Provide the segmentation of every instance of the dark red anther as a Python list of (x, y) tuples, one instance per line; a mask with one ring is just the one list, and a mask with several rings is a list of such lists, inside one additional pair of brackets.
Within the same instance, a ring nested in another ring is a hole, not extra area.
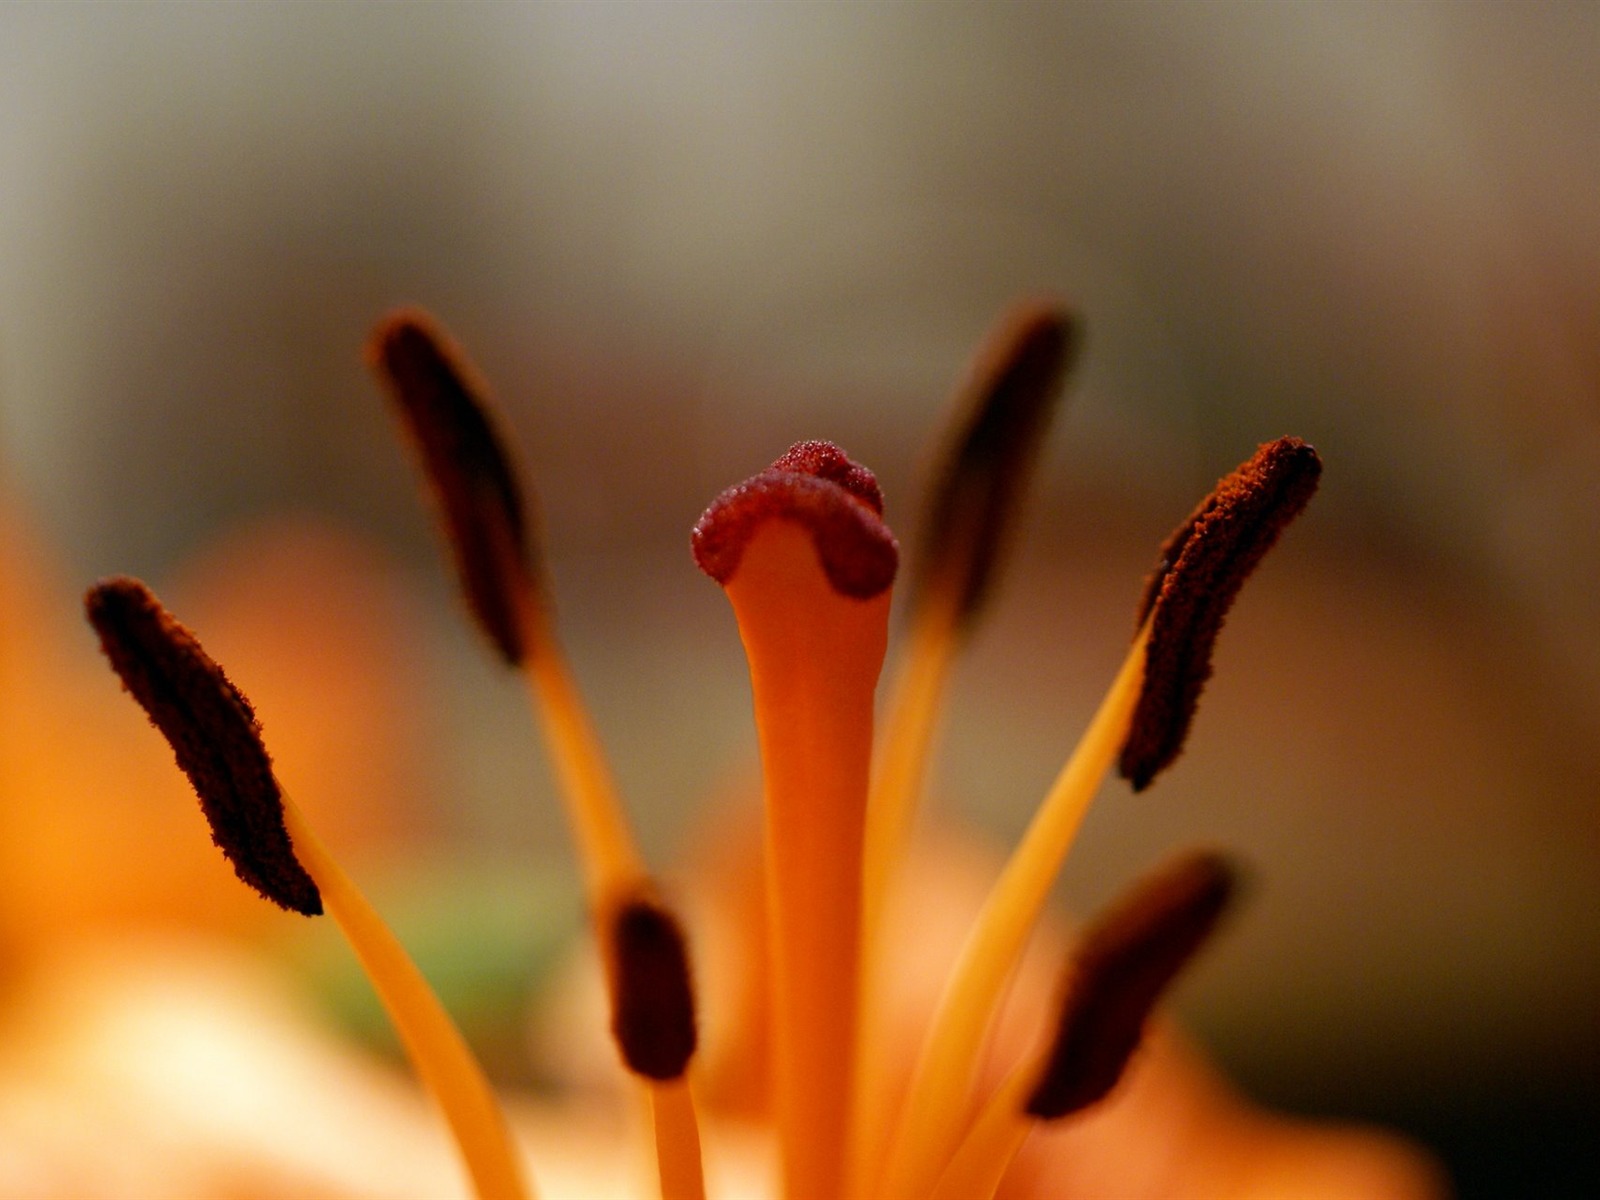
[(1225, 478), (1163, 546), (1160, 563), (1148, 582), (1140, 613), (1140, 624), (1154, 611), (1143, 686), (1119, 765), (1121, 773), (1139, 791), (1180, 755), (1203, 685), (1210, 676), (1212, 650), (1225, 617), (1241, 587), (1289, 523), (1303, 510), (1318, 486), (1322, 465), (1313, 447), (1296, 438), (1286, 437), (1261, 446), (1253, 457)]
[(172, 747), (179, 765), (193, 784), (215, 841), (243, 882), (282, 907), (307, 915), (319, 915), (323, 908), (317, 886), (298, 861), (284, 825), (283, 801), (252, 707), (186, 628), (170, 615), (142, 582), (124, 576), (99, 582), (85, 597), (87, 615), (115, 672)]

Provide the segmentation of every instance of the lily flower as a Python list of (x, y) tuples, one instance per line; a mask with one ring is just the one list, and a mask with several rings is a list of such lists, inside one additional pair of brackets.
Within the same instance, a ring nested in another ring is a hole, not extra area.
[[(1022, 304), (996, 329), (967, 383), (927, 516), (909, 610), (908, 648), (879, 739), (874, 737), (876, 697), (900, 555), (874, 475), (829, 442), (803, 441), (713, 501), (692, 530), (695, 561), (728, 595), (748, 659), (763, 778), (759, 919), (746, 967), (765, 979), (765, 1001), (741, 1033), (766, 1048), (770, 1101), (756, 1106), (772, 1169), (735, 1182), (705, 1150), (721, 1147), (717, 1081), (697, 1073), (701, 1028), (689, 937), (675, 907), (644, 863), (562, 649), (528, 498), (479, 377), (431, 317), (408, 309), (381, 322), (368, 349), (430, 480), (467, 605), (499, 660), (522, 675), (563, 788), (620, 1064), (637, 1082), (655, 1145), (653, 1193), (669, 1200), (736, 1194), (802, 1200), (982, 1200), (994, 1196), (1433, 1196), (1433, 1173), (1408, 1151), (1374, 1135), (1304, 1130), (1251, 1109), (1217, 1082), (1154, 1011), (1176, 977), (1216, 930), (1235, 891), (1236, 867), (1211, 849), (1175, 855), (1068, 942), (1045, 933), (1060, 982), (1041, 986), (1028, 948), (1085, 812), (1112, 766), (1140, 791), (1182, 752), (1223, 620), (1240, 586), (1315, 492), (1322, 466), (1313, 448), (1294, 437), (1268, 442), (1222, 481), (1164, 545), (1139, 607), (1134, 640), (1094, 719), (981, 904), (937, 998), (919, 989), (909, 1025), (898, 991), (901, 963), (940, 947), (921, 945), (910, 833), (950, 666), (985, 608), (1026, 484), (1079, 342), (1075, 320), (1057, 304)], [(286, 910), (338, 921), (388, 1010), (416, 1072), (446, 1119), (475, 1195), (511, 1199), (537, 1195), (541, 1174), (452, 1021), (400, 945), (280, 784), (250, 703), (190, 632), (137, 579), (113, 578), (89, 590), (87, 611), (114, 670), (172, 747), (220, 847), (243, 882)], [(1059, 1163), (1022, 1155), (1058, 1139), (1071, 1147)], [(1020, 1017), (1002, 1011), (1010, 987), (1031, 995)], [(734, 888), (730, 905), (751, 904), (752, 889)]]

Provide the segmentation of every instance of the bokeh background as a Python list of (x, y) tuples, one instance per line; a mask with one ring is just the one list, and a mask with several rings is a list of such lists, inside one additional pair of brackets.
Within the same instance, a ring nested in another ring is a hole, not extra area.
[[(1154, 547), (1212, 481), (1266, 439), (1291, 431), (1316, 443), (1328, 464), (1322, 494), (1234, 611), (1188, 755), (1148, 796), (1108, 785), (1061, 887), (1064, 907), (1090, 906), (1169, 847), (1199, 839), (1234, 847), (1256, 870), (1255, 902), (1180, 997), (1187, 1018), (1246, 1088), (1292, 1110), (1389, 1122), (1433, 1146), (1467, 1197), (1593, 1196), (1600, 1187), (1600, 818), (1600, 9), (1592, 4), (1288, 3), (886, 4), (596, 3), (7, 5), (0, 9), (0, 469), (6, 504), (56, 561), (42, 592), (68, 640), (85, 580), (134, 571), (176, 598), (255, 578), (283, 620), (256, 621), (263, 672), (300, 654), (332, 670), (361, 645), (280, 642), (339, 569), (369, 573), (339, 601), (390, 671), (388, 691), (328, 690), (314, 724), (393, 757), (356, 788), (392, 804), (389, 865), (463, 863), (510, 888), (471, 922), (448, 868), (408, 885), (453, 937), (496, 927), (563, 858), (561, 822), (518, 695), (463, 627), (408, 463), (358, 353), (372, 319), (398, 301), (425, 303), (455, 331), (493, 382), (539, 490), (566, 637), (653, 855), (665, 865), (690, 848), (705, 804), (746, 777), (754, 754), (740, 652), (722, 597), (688, 563), (686, 532), (706, 500), (801, 437), (828, 436), (879, 471), (896, 525), (913, 531), (920, 472), (952, 386), (988, 323), (1018, 294), (1067, 296), (1088, 319), (1087, 356), (1049, 446), (1012, 576), (959, 678), (931, 810), (1003, 846), (1023, 825), (1119, 660)], [(231, 657), (268, 725), (292, 721)], [(571, 895), (538, 923), (571, 928)]]

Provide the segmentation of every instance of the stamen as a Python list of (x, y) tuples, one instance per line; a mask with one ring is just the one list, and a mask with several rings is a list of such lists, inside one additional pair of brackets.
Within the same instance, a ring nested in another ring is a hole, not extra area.
[(1306, 506), (1320, 481), (1321, 461), (1312, 447), (1297, 438), (1287, 437), (1262, 445), (1253, 457), (1224, 479), (1163, 547), (1160, 564), (1149, 579), (1140, 612), (1141, 625), (1151, 619), (1145, 684), (1119, 764), (1120, 772), (1139, 792), (1179, 756), (1202, 689), (1211, 672), (1210, 658), (1217, 634), (1241, 586), (1285, 528)]
[(540, 650), (523, 663), (523, 677), (557, 773), (569, 823), (576, 841), (590, 909), (597, 917), (611, 902), (645, 884), (647, 873), (587, 709), (565, 657), (553, 634), (548, 634)]
[(687, 1079), (679, 1079), (651, 1084), (649, 1091), (651, 1114), (657, 1152), (658, 1179), (662, 1200), (704, 1200), (706, 1195), (697, 1110)]
[(1059, 1119), (1098, 1102), (1116, 1085), (1141, 1040), (1146, 1020), (1159, 999), (1212, 933), (1236, 893), (1238, 873), (1229, 861), (1212, 851), (1183, 854), (1147, 877), (1087, 929), (1073, 957), (1054, 1044), (1025, 1111), (1043, 1120)]
[(1033, 1079), (1033, 1071), (1020, 1067), (1012, 1070), (974, 1119), (931, 1195), (929, 1200), (992, 1200), (1010, 1166), (1025, 1143), (1035, 1124), (1024, 1112), (1023, 1103)]
[[(1313, 449), (1297, 439), (1285, 438), (1261, 447), (1253, 458), (1226, 478), (1167, 544), (1164, 565), (1147, 589), (1139, 634), (1094, 720), (1040, 807), (990, 895), (962, 953), (931, 1026), (888, 1157), (881, 1194), (890, 1199), (924, 1196), (951, 1150), (972, 1083), (975, 1058), (998, 999), (1105, 772), (1119, 753), (1124, 771), (1140, 788), (1177, 755), (1209, 664), (1210, 649), (1229, 605), (1246, 577), (1315, 490), (1321, 464)], [(1150, 651), (1160, 625), (1164, 641), (1159, 651)]]
[[(871, 978), (871, 965), (883, 959), (872, 945), (881, 934), (881, 908), (895, 869), (903, 858), (929, 760), (951, 666), (988, 597), (1081, 337), (1076, 319), (1056, 304), (1034, 300), (1015, 305), (990, 333), (957, 396), (952, 426), (936, 470), (924, 515), (908, 619), (908, 643), (884, 724), (875, 765), (866, 827), (863, 908), (867, 943), (858, 1087), (856, 1149), (864, 1155), (882, 1142), (888, 1068), (879, 1049), (886, 1043), (878, 1026), (882, 982)], [(858, 1192), (868, 1163), (856, 1164)]]
[(657, 902), (637, 896), (621, 905), (611, 921), (610, 962), (614, 1000), (612, 1027), (627, 1066), (648, 1085), (656, 1146), (659, 1181), (663, 1200), (704, 1200), (704, 1184), (697, 1116), (685, 1074), (697, 1042), (695, 1007), (685, 940), (674, 916)]
[(523, 516), (523, 492), (488, 410), (487, 390), (433, 318), (417, 310), (401, 310), (380, 321), (369, 342), (369, 359), (386, 384), (421, 454), (422, 465), (439, 499), (447, 537), (470, 608), (504, 660), (522, 670), (556, 768), (584, 872), (591, 911), (597, 915), (638, 887), (646, 874), (586, 709), (556, 636), (537, 561), (537, 547), (528, 538)]
[(966, 941), (931, 1023), (908, 1091), (906, 1104), (889, 1145), (881, 1186), (872, 1194), (884, 1200), (917, 1200), (927, 1195), (954, 1149), (975, 1078), (980, 1048), (1006, 983), (1049, 896), (1049, 892), (1095, 794), (1123, 742), (1141, 688), (1145, 632), (1140, 635), (1080, 741), (1039, 808), (995, 884)]
[[(405, 310), (381, 321), (370, 342), (369, 356), (389, 387), (421, 453), (424, 468), (440, 499), (446, 532), (471, 609), (506, 662), (520, 668), (554, 764), (579, 855), (596, 939), (616, 952), (607, 980), (617, 1035), (629, 1066), (647, 1079), (661, 1184), (666, 1200), (698, 1200), (703, 1194), (698, 1126), (692, 1095), (681, 1077), (695, 1042), (686, 947), (681, 933), (663, 909), (630, 901), (648, 888), (648, 877), (578, 686), (555, 633), (554, 619), (522, 520), (522, 490), (488, 411), (487, 391), (430, 316)], [(611, 930), (604, 927), (607, 913), (619, 914)]]
[[(845, 1142), (849, 1131), (858, 990), (862, 845), (873, 719), (873, 695), (886, 644), (889, 591), (899, 551), (877, 514), (876, 485), (833, 447), (801, 444), (768, 470), (718, 496), (694, 529), (693, 548), (701, 568), (722, 584), (733, 606), (750, 665), (754, 708), (764, 770), (774, 1018), (774, 1090), (783, 1163), (784, 1194), (793, 1198), (842, 1196)], [(840, 486), (840, 477), (855, 478), (857, 486)]]
[(530, 646), (525, 635), (523, 605), (530, 590), (537, 593), (539, 579), (525, 531), (523, 498), (502, 439), (488, 416), (487, 389), (454, 344), (428, 313), (408, 308), (388, 315), (375, 329), (368, 343), (368, 361), (385, 383), (419, 453), (438, 502), (461, 585), (479, 625), (509, 666), (521, 663)]
[(446, 1116), (480, 1200), (536, 1200), (536, 1190), (525, 1174), (506, 1119), (493, 1091), (461, 1033), (403, 946), (310, 828), (300, 810), (286, 797), (285, 816), (290, 835), (379, 997), (419, 1077)]
[(1138, 1046), (1151, 1009), (1213, 931), (1235, 893), (1237, 874), (1228, 861), (1211, 852), (1193, 852), (1174, 860), (1145, 879), (1093, 923), (1082, 936), (1067, 970), (1055, 1037), (1043, 1065), (1025, 1063), (1010, 1072), (973, 1121), (934, 1192), (932, 1200), (990, 1200), (1035, 1122), (1061, 1119), (1089, 1107), (1106, 1096), (1119, 1081)]
[(309, 916), (322, 914), (322, 900), (315, 883), (298, 860), (284, 826), (283, 800), (251, 705), (182, 625), (173, 619), (139, 580), (118, 576), (95, 585), (84, 598), (87, 615), (115, 672), (174, 750), (179, 765), (194, 786), (214, 840), (243, 882), (280, 907)]
[[(486, 1200), (517, 1200), (533, 1196), (497, 1100), (461, 1035), (401, 945), (310, 829), (303, 815), (276, 783), (251, 707), (195, 639), (139, 581), (119, 577), (96, 586), (86, 596), (86, 607), (114, 669), (172, 746), (199, 793), (214, 836), (246, 882), (280, 903), (285, 902), (246, 874), (240, 862), (275, 881), (284, 859), (305, 876), (316, 905), (296, 909), (320, 913), (323, 900), (347, 937), (385, 1007), (421, 1080), (440, 1106), (455, 1137), (478, 1195)], [(226, 811), (224, 841), (213, 809)], [(262, 862), (276, 865), (273, 871), (260, 872)], [(261, 836), (265, 849), (250, 840)]]
[(1079, 333), (1071, 316), (1055, 306), (1028, 301), (1009, 312), (983, 348), (957, 407), (957, 426), (937, 472), (925, 517), (911, 606), (911, 644), (887, 721), (869, 809), (866, 860), (867, 911), (875, 912), (893, 865), (901, 859), (951, 661), (989, 593), (998, 560), (1007, 543), (1076, 348)]

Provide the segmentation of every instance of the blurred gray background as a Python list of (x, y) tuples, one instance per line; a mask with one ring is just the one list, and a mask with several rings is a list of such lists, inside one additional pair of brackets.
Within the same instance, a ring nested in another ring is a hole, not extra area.
[(1600, 637), (1600, 8), (1593, 4), (1215, 3), (954, 4), (670, 3), (5, 5), (0, 17), (0, 485), (65, 559), (73, 584), (118, 569), (161, 581), (239, 524), (288, 510), (317, 513), (377, 542), (430, 624), (431, 789), (450, 800), (447, 836), (536, 858), (558, 854), (560, 820), (516, 695), (461, 626), (409, 466), (359, 358), (365, 330), (392, 303), (422, 302), (455, 331), (493, 382), (539, 489), (570, 650), (656, 858), (670, 861), (704, 802), (754, 756), (740, 652), (723, 599), (688, 563), (686, 532), (706, 500), (801, 437), (829, 436), (880, 472), (893, 524), (911, 534), (927, 447), (972, 346), (1010, 298), (1040, 291), (1067, 296), (1088, 318), (1088, 350), (994, 615), (960, 674), (932, 806), (1004, 845), (1025, 822), (1120, 658), (1154, 547), (1214, 480), (1269, 437), (1296, 432), (1324, 454), (1324, 491), (1234, 611), (1188, 755), (1149, 796), (1109, 784), (1063, 882), (1064, 903), (1090, 905), (1171, 846), (1200, 838), (1239, 849), (1259, 876), (1254, 904), (1181, 998), (1189, 1018), (1242, 1083), (1273, 1103), (1397, 1123), (1444, 1154), (1465, 1196), (1594, 1196), (1600, 1101)]

